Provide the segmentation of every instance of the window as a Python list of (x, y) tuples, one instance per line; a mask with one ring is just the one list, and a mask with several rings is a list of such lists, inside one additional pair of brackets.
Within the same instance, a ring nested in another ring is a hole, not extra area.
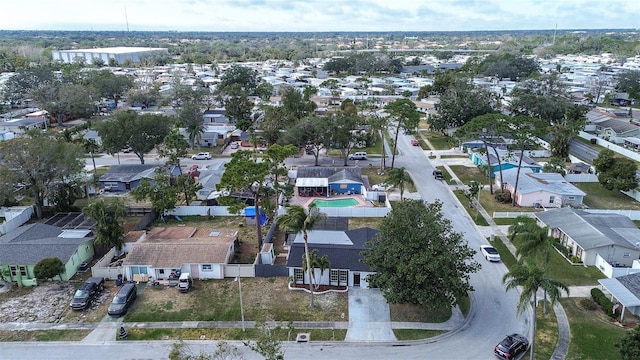
[(27, 271), (26, 266), (19, 266), (20, 274), (22, 276), (26, 277), (27, 275)]
[(159, 269), (159, 274), (163, 275), (165, 273), (164, 269)]
[(549, 199), (549, 203), (552, 204), (553, 204), (555, 200), (555, 196), (550, 196)]
[(295, 269), (294, 270), (294, 279), (296, 283), (303, 283), (304, 281), (304, 275), (302, 269), (297, 268)]
[(347, 282), (348, 280), (348, 271), (344, 270), (341, 270), (339, 276), (339, 281), (342, 282)]
[(570, 196), (569, 195), (568, 200), (572, 201), (575, 200), (575, 196)]
[(17, 267), (15, 266), (10, 266), (10, 268), (11, 276), (13, 277), (17, 276)]
[(200, 267), (202, 267), (202, 271), (212, 271), (212, 265), (210, 264), (204, 264)]
[(630, 255), (630, 252), (624, 252), (623, 255), (623, 257), (630, 257), (631, 253)]
[(330, 282), (333, 283), (337, 283), (339, 280), (339, 270), (331, 270), (330, 273)]

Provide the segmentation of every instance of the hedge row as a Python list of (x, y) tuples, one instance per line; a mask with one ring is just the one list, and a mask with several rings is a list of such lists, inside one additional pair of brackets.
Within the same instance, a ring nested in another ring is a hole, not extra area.
[(593, 288), (591, 291), (591, 295), (593, 299), (601, 308), (607, 315), (615, 319), (617, 316), (612, 310), (614, 305), (610, 299), (598, 288)]

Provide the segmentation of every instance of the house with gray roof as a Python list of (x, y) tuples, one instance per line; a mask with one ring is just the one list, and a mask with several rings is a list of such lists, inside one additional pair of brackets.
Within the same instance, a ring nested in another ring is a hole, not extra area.
[(65, 266), (65, 271), (58, 276), (58, 280), (68, 280), (75, 274), (82, 263), (90, 260), (94, 257), (93, 234), (91, 229), (81, 228), (67, 228), (41, 223), (36, 223), (22, 226), (0, 237), (0, 273), (4, 280), (16, 283), (20, 286), (36, 286), (37, 282), (34, 271), (35, 265), (40, 261), (46, 258), (59, 258)]
[[(143, 178), (154, 179), (156, 170), (162, 168), (156, 164), (120, 164), (118, 165), (112, 165), (99, 179), (99, 187), (101, 191), (118, 192), (125, 192), (135, 189)], [(172, 175), (177, 175), (180, 173), (176, 165), (171, 170)]]
[(364, 184), (362, 178), (361, 168), (357, 167), (343, 167), (339, 168), (329, 167), (300, 167), (297, 171), (295, 186), (299, 196), (327, 196), (331, 194), (337, 195), (344, 194), (362, 194)]
[[(561, 174), (555, 173), (537, 173), (528, 168), (521, 168), (519, 175), (519, 179), (516, 190), (515, 188), (518, 171), (517, 167), (511, 169), (502, 171), (502, 181), (506, 190), (510, 192), (512, 196), (516, 198), (516, 202), (518, 206), (531, 207), (540, 207), (551, 208), (571, 206), (581, 206), (586, 193), (576, 187), (565, 179)], [(500, 177), (496, 175), (496, 186), (501, 187)]]
[(636, 124), (630, 122), (629, 119), (624, 119), (610, 118), (602, 120), (593, 123), (595, 126), (595, 130), (598, 136), (605, 138), (624, 137), (629, 137), (636, 136), (640, 135), (640, 126)]
[[(331, 266), (323, 271), (314, 268), (314, 275), (316, 282), (322, 285), (339, 286), (368, 287), (367, 276), (375, 271), (362, 262), (362, 254), (366, 249), (363, 245), (372, 239), (378, 234), (378, 230), (366, 227), (350, 230), (313, 230), (308, 232), (308, 243), (310, 252), (315, 250), (318, 258), (326, 256)], [(298, 233), (290, 248), (287, 260), (287, 266), (289, 270), (289, 275), (296, 284), (309, 284), (310, 280), (308, 274), (302, 267), (302, 260), (305, 252), (303, 234)]]
[(598, 255), (613, 266), (624, 267), (631, 267), (634, 260), (640, 258), (640, 230), (627, 216), (615, 214), (591, 213), (585, 211), (568, 208), (562, 208), (536, 213), (535, 216), (542, 225), (549, 227), (551, 235), (560, 240), (561, 244), (569, 249), (570, 256), (577, 256), (585, 265), (594, 266)]

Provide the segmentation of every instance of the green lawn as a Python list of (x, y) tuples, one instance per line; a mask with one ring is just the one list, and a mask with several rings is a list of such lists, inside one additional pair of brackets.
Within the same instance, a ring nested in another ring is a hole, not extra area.
[(571, 340), (567, 360), (598, 359), (620, 359), (620, 355), (614, 344), (624, 335), (626, 330), (614, 325), (602, 312), (599, 308), (594, 310), (586, 310), (579, 306), (580, 298), (563, 298), (560, 301), (568, 317), (571, 331)]
[(544, 308), (541, 301), (537, 308), (536, 325), (535, 350), (535, 359), (550, 359), (555, 349), (558, 338), (558, 329), (556, 316), (551, 305), (547, 302), (547, 312), (545, 315), (543, 310)]
[(600, 183), (574, 183), (574, 185), (583, 191), (588, 194), (584, 198), (583, 202), (590, 208), (599, 209), (619, 209), (640, 210), (640, 203), (630, 197), (625, 195), (618, 191), (605, 189)]
[(455, 190), (454, 194), (462, 204), (467, 212), (477, 225), (482, 226), (487, 226), (489, 225), (485, 218), (475, 209), (469, 207), (469, 200), (464, 194), (462, 190)]
[[(606, 277), (594, 266), (585, 267), (581, 265), (573, 265), (560, 254), (556, 251), (552, 251), (550, 257), (547, 267), (550, 277), (561, 282), (567, 286), (583, 286), (590, 285), (597, 286), (598, 284), (597, 280)], [(521, 244), (522, 239), (517, 239), (512, 242), (516, 248)]]
[(472, 181), (476, 181), (486, 185), (489, 181), (488, 177), (481, 172), (477, 167), (469, 167), (461, 165), (450, 165), (451, 170), (455, 173), (457, 178), (464, 184), (468, 184)]
[(442, 134), (425, 131), (421, 131), (421, 133), (431, 144), (435, 150), (446, 150), (450, 149), (455, 146), (452, 138), (442, 135)]
[[(244, 332), (239, 328), (203, 328), (181, 329), (155, 329), (129, 328), (129, 337), (120, 341), (143, 340), (199, 340), (203, 338), (209, 340), (214, 339), (220, 341), (257, 339), (259, 335), (259, 329), (251, 328), (246, 328)], [(298, 332), (310, 333), (310, 341), (343, 341), (346, 335), (346, 329), (288, 329), (286, 322), (278, 328), (271, 329), (271, 333), (274, 338), (279, 341), (294, 341)], [(114, 333), (114, 340), (116, 337), (116, 333)]]

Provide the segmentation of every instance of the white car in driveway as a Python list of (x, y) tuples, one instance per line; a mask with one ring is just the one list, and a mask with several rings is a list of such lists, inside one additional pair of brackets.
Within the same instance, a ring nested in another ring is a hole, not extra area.
[(485, 258), (487, 261), (496, 262), (500, 262), (501, 260), (500, 256), (498, 252), (493, 246), (487, 245), (481, 245), (480, 248), (482, 254)]
[(373, 185), (371, 189), (373, 191), (389, 191), (393, 189), (394, 187), (393, 185), (384, 183), (380, 183), (380, 184)]
[(196, 154), (191, 157), (194, 160), (210, 160), (211, 158), (211, 156), (209, 152), (201, 152), (197, 154)]

